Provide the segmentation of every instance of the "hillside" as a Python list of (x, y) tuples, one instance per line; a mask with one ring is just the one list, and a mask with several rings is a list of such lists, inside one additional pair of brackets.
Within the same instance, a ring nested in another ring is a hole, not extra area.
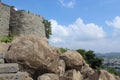
[(112, 57), (116, 57), (120, 56), (120, 52), (112, 52), (103, 54), (99, 53), (96, 53), (96, 56), (101, 56)]
[[(19, 35), (21, 36), (16, 36), (11, 43), (0, 43), (0, 53), (4, 55), (3, 57), (6, 63), (4, 64), (17, 63), (15, 64), (19, 65), (19, 70), (17, 66), (17, 71), (21, 72), (25, 72), (30, 75), (26, 75), (26, 79), (22, 74), (21, 77), (17, 77), (18, 79), (19, 80), (31, 80), (30, 76), (31, 78), (32, 76), (33, 80), (120, 80), (119, 76), (116, 76), (104, 70), (94, 70), (87, 64), (83, 58), (79, 53), (75, 51), (69, 50), (64, 53), (61, 53), (59, 49), (60, 48), (54, 47), (49, 45), (47, 39), (36, 37), (38, 36), (32, 35)], [(1, 76), (1, 75), (6, 74), (8, 74), (5, 67), (2, 71), (2, 73), (0, 69), (0, 80), (10, 80), (9, 77), (12, 80), (16, 80), (15, 78), (16, 74), (8, 77), (8, 75)], [(7, 69), (9, 70), (9, 66)], [(20, 76), (20, 74), (17, 75)], [(5, 72), (6, 70), (6, 73), (3, 72)], [(25, 78), (22, 78), (23, 77)]]

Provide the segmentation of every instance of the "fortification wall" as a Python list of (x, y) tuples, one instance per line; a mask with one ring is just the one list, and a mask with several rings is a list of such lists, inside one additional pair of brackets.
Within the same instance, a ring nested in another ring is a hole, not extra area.
[(45, 30), (43, 22), (42, 24), (43, 20), (43, 17), (42, 17), (38, 15), (33, 14), (29, 12), (24, 11), (26, 10), (21, 10), (15, 11), (11, 10), (11, 15), (10, 26), (10, 30), (11, 32), (9, 33), (14, 34), (31, 34), (36, 35), (40, 37), (46, 37), (45, 34)]
[(8, 36), (9, 31), (9, 27), (10, 15), (10, 6), (6, 5), (2, 3), (0, 3), (0, 37), (3, 36)]

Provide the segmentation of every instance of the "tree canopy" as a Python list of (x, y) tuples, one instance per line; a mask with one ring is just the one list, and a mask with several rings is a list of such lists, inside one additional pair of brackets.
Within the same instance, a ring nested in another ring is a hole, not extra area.
[(79, 49), (75, 51), (79, 52), (81, 54), (85, 60), (90, 66), (91, 67), (94, 69), (96, 69), (102, 67), (102, 60), (104, 59), (99, 58), (98, 59), (94, 53), (95, 52), (90, 50), (88, 51), (87, 51), (83, 49)]
[(48, 39), (50, 38), (50, 35), (52, 35), (51, 24), (51, 22), (45, 19), (44, 18), (43, 23), (45, 27), (45, 34)]

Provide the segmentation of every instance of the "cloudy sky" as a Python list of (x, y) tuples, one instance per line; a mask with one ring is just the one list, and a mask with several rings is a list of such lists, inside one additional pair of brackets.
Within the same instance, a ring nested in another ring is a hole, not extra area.
[(53, 34), (49, 40), (50, 44), (55, 46), (67, 48), (72, 49), (80, 49), (80, 48), (88, 50), (92, 50), (96, 52), (106, 53), (107, 52), (120, 52), (120, 0), (1, 0), (5, 3), (11, 5), (16, 6), (17, 9), (23, 9), (28, 10), (34, 13), (39, 14), (44, 17), (50, 21), (51, 21), (52, 27), (52, 34)]

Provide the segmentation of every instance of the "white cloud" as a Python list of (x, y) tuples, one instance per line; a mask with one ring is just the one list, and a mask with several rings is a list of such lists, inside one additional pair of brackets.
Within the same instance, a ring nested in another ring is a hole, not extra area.
[(106, 21), (106, 23), (108, 26), (112, 26), (113, 28), (112, 37), (116, 37), (115, 38), (120, 36), (120, 16), (116, 16), (112, 21)]
[[(99, 41), (102, 40), (106, 37), (106, 33), (104, 31), (101, 26), (95, 25), (97, 24), (91, 23), (85, 24), (81, 18), (78, 18), (74, 23), (67, 26), (60, 25), (57, 21), (52, 19), (50, 20), (52, 24), (52, 34), (53, 34), (50, 39), (49, 42), (50, 40), (50, 44), (51, 44), (58, 47), (63, 47), (71, 49), (75, 49), (82, 48), (89, 49), (93, 50), (100, 51), (98, 47), (98, 45), (99, 47), (103, 41)], [(100, 43), (98, 42), (102, 42)]]
[(66, 0), (68, 1), (64, 0), (59, 0), (59, 2), (60, 2), (62, 6), (69, 8), (73, 8), (76, 2), (75, 0)]
[(120, 16), (116, 16), (113, 20), (114, 21), (106, 21), (106, 23), (109, 27), (110, 26), (120, 29)]

